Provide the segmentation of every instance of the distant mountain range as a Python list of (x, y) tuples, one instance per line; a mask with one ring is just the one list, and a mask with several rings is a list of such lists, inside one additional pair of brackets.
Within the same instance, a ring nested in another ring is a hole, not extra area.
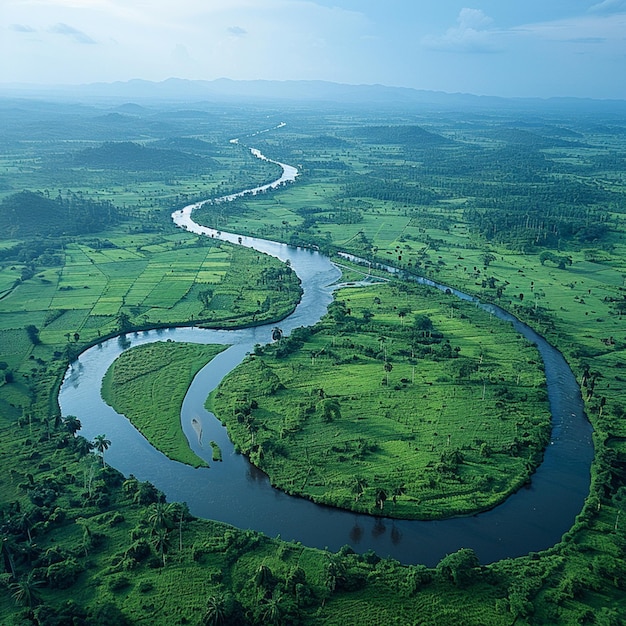
[(175, 102), (208, 100), (217, 102), (251, 100), (269, 102), (288, 101), (321, 102), (356, 105), (361, 104), (398, 106), (407, 105), (429, 105), (448, 107), (524, 107), (538, 104), (577, 108), (595, 108), (600, 106), (606, 109), (626, 110), (626, 100), (603, 100), (568, 98), (535, 99), (531, 98), (510, 98), (430, 91), (380, 85), (352, 85), (321, 81), (272, 81), (264, 80), (244, 81), (225, 79), (208, 81), (172, 78), (159, 82), (136, 79), (124, 82), (96, 83), (81, 85), (35, 85), (13, 84), (0, 85), (0, 97), (40, 97), (79, 100), (137, 101), (157, 100)]

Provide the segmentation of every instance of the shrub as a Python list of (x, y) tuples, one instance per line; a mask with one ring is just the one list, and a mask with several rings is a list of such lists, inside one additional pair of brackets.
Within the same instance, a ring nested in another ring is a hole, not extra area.
[(70, 557), (65, 560), (60, 562), (51, 564), (46, 571), (46, 577), (51, 588), (66, 589), (73, 585), (82, 571), (82, 567), (75, 558)]

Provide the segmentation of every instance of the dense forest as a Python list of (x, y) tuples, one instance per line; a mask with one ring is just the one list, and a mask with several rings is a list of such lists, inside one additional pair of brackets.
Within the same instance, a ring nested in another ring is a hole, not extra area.
[(48, 190), (41, 192), (24, 191), (4, 198), (0, 205), (0, 239), (21, 239), (39, 236), (73, 235), (94, 233), (116, 224), (122, 219), (122, 212), (110, 201), (93, 199), (81, 193), (70, 192), (64, 195), (59, 194), (53, 198)]

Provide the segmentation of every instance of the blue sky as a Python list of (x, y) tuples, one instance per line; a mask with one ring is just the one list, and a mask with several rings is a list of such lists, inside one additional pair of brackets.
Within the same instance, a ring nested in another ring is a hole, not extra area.
[(218, 78), (288, 80), (315, 79), (356, 84), (379, 84), (485, 95), (550, 97), (565, 96), (626, 99), (626, 0), (288, 0), (1, 0), (0, 5), (0, 83), (74, 84), (139, 78), (158, 81), (172, 77), (209, 80)]

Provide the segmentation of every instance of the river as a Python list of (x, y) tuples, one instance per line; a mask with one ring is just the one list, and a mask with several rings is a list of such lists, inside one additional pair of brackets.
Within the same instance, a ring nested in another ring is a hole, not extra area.
[[(273, 324), (238, 330), (208, 330), (196, 328), (170, 328), (127, 334), (103, 342), (83, 352), (67, 371), (58, 397), (63, 415), (77, 415), (83, 424), (80, 434), (90, 440), (103, 432), (112, 443), (106, 454), (107, 462), (124, 474), (150, 481), (172, 501), (185, 501), (194, 515), (317, 547), (335, 550), (348, 543), (359, 553), (371, 549), (405, 563), (422, 563), (433, 567), (443, 556), (464, 547), (473, 548), (483, 564), (552, 547), (572, 525), (589, 491), (592, 454), (591, 427), (585, 416), (580, 390), (574, 376), (561, 354), (531, 329), (497, 307), (485, 305), (493, 313), (515, 324), (515, 329), (537, 345), (544, 361), (553, 426), (551, 440), (529, 486), (521, 489), (493, 510), (471, 516), (438, 521), (405, 521), (377, 518), (316, 504), (272, 488), (267, 477), (236, 452), (220, 422), (202, 406), (209, 392), (259, 343), (269, 343)], [(226, 344), (230, 346), (199, 372), (186, 394), (181, 413), (182, 426), (194, 452), (209, 462), (211, 467), (195, 469), (171, 460), (152, 447), (128, 421), (103, 402), (99, 392), (105, 371), (124, 350), (137, 345), (163, 340)], [(295, 311), (279, 324), (286, 335), (296, 327), (313, 325), (326, 311), (341, 272), (328, 258), (317, 252), (267, 240), (216, 231), (196, 224), (191, 215), (200, 202), (171, 214), (176, 225), (188, 231), (244, 245), (289, 262), (301, 280), (304, 294)], [(296, 180), (297, 168), (273, 161), (282, 167), (282, 176), (270, 184), (211, 201), (226, 201), (245, 195), (259, 193)], [(211, 439), (219, 444), (223, 457), (222, 463), (212, 463)], [(252, 149), (256, 157), (266, 159), (261, 153)], [(453, 291), (458, 297), (470, 298), (463, 293)]]

